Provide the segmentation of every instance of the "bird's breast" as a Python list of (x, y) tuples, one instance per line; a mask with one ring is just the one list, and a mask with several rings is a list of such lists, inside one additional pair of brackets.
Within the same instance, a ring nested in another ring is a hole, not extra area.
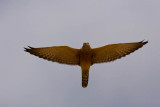
[(86, 68), (90, 66), (91, 65), (92, 55), (92, 51), (88, 50), (89, 51), (81, 51), (79, 55), (80, 59), (80, 66), (83, 66), (83, 68)]

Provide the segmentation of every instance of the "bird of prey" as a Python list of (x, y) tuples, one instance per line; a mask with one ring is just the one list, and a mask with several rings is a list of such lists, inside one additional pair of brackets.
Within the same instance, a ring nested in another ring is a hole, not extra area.
[(83, 45), (81, 49), (77, 49), (66, 46), (59, 46), (47, 47), (35, 48), (28, 46), (28, 48), (25, 48), (25, 51), (29, 53), (44, 59), (55, 62), (62, 63), (60, 64), (76, 65), (80, 66), (82, 71), (82, 86), (83, 88), (87, 87), (88, 83), (88, 79), (90, 66), (97, 63), (101, 63), (113, 61), (120, 58), (125, 56), (131, 53), (140, 48), (147, 43), (149, 42), (147, 41), (139, 41), (141, 42), (123, 43), (115, 44), (111, 44), (104, 46), (96, 48), (91, 48), (88, 42), (87, 43), (83, 43)]

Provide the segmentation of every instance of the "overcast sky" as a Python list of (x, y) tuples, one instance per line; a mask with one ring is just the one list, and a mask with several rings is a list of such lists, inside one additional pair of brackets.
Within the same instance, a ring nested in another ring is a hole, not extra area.
[[(160, 0), (0, 0), (0, 49), (1, 53), (0, 58), (0, 107), (160, 107), (160, 36)], [(150, 42), (142, 48), (126, 57), (109, 63), (97, 64), (90, 68), (89, 84), (87, 88), (82, 88), (81, 83), (81, 70), (79, 66), (62, 65), (44, 60), (29, 54), (23, 51), (25, 46), (42, 47), (50, 46), (67, 45), (76, 48), (81, 48), (84, 41), (85, 42), (89, 42), (92, 48), (114, 43), (138, 42), (144, 39)]]

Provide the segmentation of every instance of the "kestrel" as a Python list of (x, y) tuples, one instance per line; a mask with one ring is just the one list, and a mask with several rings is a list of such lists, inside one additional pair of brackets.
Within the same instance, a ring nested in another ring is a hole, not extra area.
[(149, 42), (147, 41), (139, 41), (141, 42), (126, 43), (112, 44), (97, 48), (91, 48), (89, 44), (90, 43), (83, 43), (83, 45), (81, 49), (77, 49), (66, 46), (57, 46), (49, 47), (35, 48), (28, 46), (30, 48), (25, 48), (25, 51), (29, 53), (39, 57), (50, 61), (57, 62), (63, 64), (74, 65), (78, 65), (81, 67), (82, 73), (82, 86), (83, 88), (87, 87), (88, 83), (89, 72), (90, 66), (97, 63), (101, 63), (113, 61), (120, 58), (125, 56), (131, 53), (140, 48), (147, 43)]

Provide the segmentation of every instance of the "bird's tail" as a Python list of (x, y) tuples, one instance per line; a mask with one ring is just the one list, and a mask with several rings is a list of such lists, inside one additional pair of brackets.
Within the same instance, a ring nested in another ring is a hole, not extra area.
[(88, 83), (89, 73), (89, 69), (85, 70), (82, 69), (82, 87), (85, 88), (87, 87)]

